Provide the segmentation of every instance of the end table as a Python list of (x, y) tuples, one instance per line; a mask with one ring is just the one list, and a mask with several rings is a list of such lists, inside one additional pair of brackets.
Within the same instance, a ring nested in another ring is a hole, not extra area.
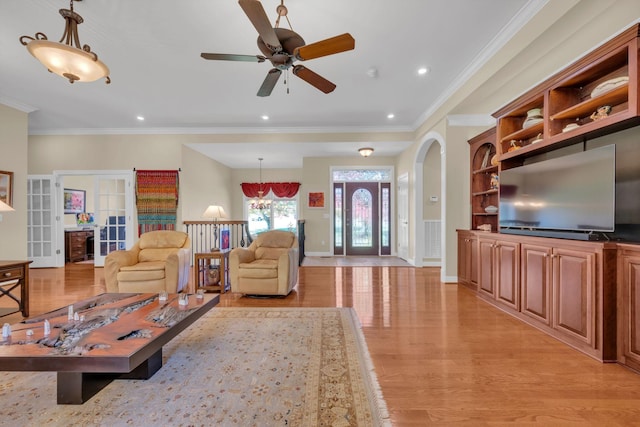
[[(205, 291), (218, 291), (221, 293), (226, 293), (226, 253), (218, 251), (213, 251), (215, 252), (196, 253), (194, 261), (195, 267), (195, 291), (200, 289)], [(209, 280), (209, 269), (213, 266), (218, 269), (218, 273), (219, 280), (217, 284), (211, 284)], [(217, 265), (211, 261), (217, 260)]]

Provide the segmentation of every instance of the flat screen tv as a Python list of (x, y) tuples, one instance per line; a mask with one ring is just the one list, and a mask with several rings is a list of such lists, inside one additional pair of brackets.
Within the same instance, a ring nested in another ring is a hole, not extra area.
[(511, 232), (519, 230), (549, 230), (593, 232), (613, 232), (615, 227), (615, 144), (505, 170), (500, 173), (499, 225), (502, 231)]

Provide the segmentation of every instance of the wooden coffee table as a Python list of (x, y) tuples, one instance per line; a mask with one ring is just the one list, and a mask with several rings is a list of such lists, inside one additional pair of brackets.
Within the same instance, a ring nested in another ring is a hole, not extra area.
[[(73, 305), (73, 310), (78, 313), (79, 320), (69, 320), (67, 307), (13, 325), (10, 339), (0, 338), (0, 371), (57, 371), (57, 404), (82, 404), (115, 379), (148, 379), (162, 367), (162, 347), (218, 303), (219, 295), (203, 295), (203, 299), (197, 299), (195, 295), (189, 295), (188, 305), (179, 305), (179, 294), (169, 294), (167, 301), (159, 301), (158, 294), (102, 294)], [(45, 319), (49, 321), (51, 328), (49, 336), (43, 335)]]

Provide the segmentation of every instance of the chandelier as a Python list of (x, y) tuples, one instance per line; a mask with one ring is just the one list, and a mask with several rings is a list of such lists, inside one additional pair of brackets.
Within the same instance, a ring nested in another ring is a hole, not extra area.
[(92, 52), (90, 46), (85, 44), (81, 47), (79, 39), (77, 26), (83, 22), (83, 18), (73, 10), (73, 0), (70, 0), (70, 9), (60, 9), (59, 12), (65, 20), (65, 30), (59, 42), (49, 41), (44, 33), (36, 32), (35, 37), (25, 36), (20, 37), (20, 43), (27, 47), (28, 51), (46, 67), (49, 71), (68, 79), (71, 84), (76, 81), (85, 82), (91, 82), (104, 77), (107, 84), (111, 82), (108, 68), (98, 57), (96, 53)]
[(264, 198), (264, 195), (262, 179), (262, 162), (263, 158), (258, 158), (260, 163), (259, 182), (258, 198), (256, 201), (255, 199), (250, 201), (250, 209), (256, 209), (260, 210), (269, 209), (271, 205), (271, 200)]

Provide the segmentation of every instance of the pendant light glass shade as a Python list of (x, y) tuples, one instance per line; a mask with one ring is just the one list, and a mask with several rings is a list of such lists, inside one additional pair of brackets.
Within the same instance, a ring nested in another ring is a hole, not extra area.
[(89, 45), (80, 45), (77, 25), (83, 22), (83, 18), (73, 11), (73, 0), (71, 0), (70, 9), (60, 9), (60, 13), (64, 18), (66, 23), (63, 35), (59, 42), (49, 41), (46, 35), (40, 32), (36, 33), (35, 37), (21, 36), (20, 41), (34, 57), (40, 61), (49, 71), (67, 79), (72, 83), (77, 81), (84, 82), (91, 82), (104, 77), (108, 85), (111, 81), (109, 75), (109, 69), (98, 57), (96, 53), (92, 52)]

